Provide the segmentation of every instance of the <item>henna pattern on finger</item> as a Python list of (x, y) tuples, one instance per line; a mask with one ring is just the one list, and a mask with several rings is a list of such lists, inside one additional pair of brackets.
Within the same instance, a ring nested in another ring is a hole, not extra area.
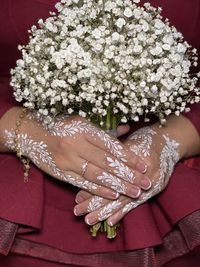
[(111, 174), (106, 172), (103, 172), (101, 175), (97, 176), (97, 180), (99, 180), (104, 184), (109, 184), (110, 188), (118, 192), (119, 193), (126, 194), (126, 188), (122, 181), (122, 180)]
[(104, 198), (98, 196), (94, 196), (89, 203), (87, 208), (87, 212), (89, 213), (96, 210), (100, 208), (104, 199)]
[(129, 182), (133, 183), (134, 179), (135, 179), (135, 175), (133, 171), (127, 166), (118, 160), (117, 159), (113, 160), (111, 157), (107, 157), (107, 159), (108, 165), (114, 169), (114, 173), (119, 177)]
[(117, 201), (113, 201), (108, 204), (102, 208), (98, 214), (98, 220), (101, 221), (102, 221), (106, 219), (111, 216), (114, 210), (119, 209), (122, 204), (119, 200), (115, 200)]

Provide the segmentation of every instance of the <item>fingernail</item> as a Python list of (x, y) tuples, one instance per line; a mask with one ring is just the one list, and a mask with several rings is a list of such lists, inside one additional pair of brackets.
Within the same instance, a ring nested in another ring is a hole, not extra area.
[(75, 207), (73, 211), (76, 216), (78, 216), (78, 212), (76, 208)]
[(114, 225), (112, 221), (107, 221), (107, 222), (109, 226), (113, 226)]
[(75, 216), (81, 216), (85, 214), (86, 213), (81, 212), (76, 208), (74, 208), (74, 212)]
[(144, 174), (145, 173), (147, 172), (147, 165), (143, 164), (145, 163), (138, 162), (136, 165), (137, 170)]
[(147, 190), (148, 189), (150, 189), (152, 184), (150, 179), (146, 177), (141, 179), (140, 184), (143, 188)]
[(141, 193), (141, 189), (138, 187), (134, 187), (132, 188), (131, 189), (131, 194), (132, 196), (137, 198), (137, 196), (138, 198)]
[(86, 218), (86, 223), (89, 225), (93, 225), (97, 223), (97, 221), (93, 218), (88, 218), (90, 219)]
[(80, 196), (77, 196), (75, 200), (76, 203), (79, 203), (84, 201), (84, 198)]

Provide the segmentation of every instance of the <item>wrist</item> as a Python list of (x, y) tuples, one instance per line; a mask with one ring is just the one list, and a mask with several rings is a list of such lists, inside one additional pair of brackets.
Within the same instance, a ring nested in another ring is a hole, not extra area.
[(9, 130), (13, 130), (16, 128), (16, 124), (19, 118), (21, 113), (22, 113), (23, 108), (19, 107), (13, 107), (4, 114), (0, 121), (0, 152), (14, 152), (14, 150), (10, 148), (9, 148), (5, 145), (7, 140), (5, 133), (6, 130), (11, 131)]
[(168, 118), (166, 123), (165, 125), (161, 127), (159, 123), (154, 124), (153, 127), (160, 136), (165, 136), (176, 141), (179, 145), (178, 150), (180, 157), (180, 159), (186, 158), (198, 155), (200, 152), (200, 139), (198, 134), (195, 128), (191, 122), (185, 117), (181, 115), (177, 117), (173, 115)]

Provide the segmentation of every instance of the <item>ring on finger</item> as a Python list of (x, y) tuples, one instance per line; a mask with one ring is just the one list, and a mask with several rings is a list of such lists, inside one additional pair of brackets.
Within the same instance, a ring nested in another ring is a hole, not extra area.
[(82, 168), (81, 173), (81, 175), (83, 178), (87, 170), (88, 164), (89, 162), (86, 160), (82, 165), (82, 166), (81, 170)]

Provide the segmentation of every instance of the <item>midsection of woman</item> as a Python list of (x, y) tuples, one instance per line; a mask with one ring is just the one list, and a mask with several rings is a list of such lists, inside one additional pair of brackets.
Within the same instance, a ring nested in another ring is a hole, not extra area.
[[(149, 203), (139, 207), (124, 218), (124, 219), (117, 237), (113, 243), (101, 236), (96, 239), (92, 239), (89, 235), (88, 227), (84, 222), (82, 218), (78, 219), (73, 215), (74, 202), (77, 189), (69, 185), (54, 181), (35, 167), (31, 166), (31, 178), (28, 184), (24, 185), (22, 177), (23, 177), (20, 164), (14, 155), (7, 155), (1, 154), (0, 159), (0, 163), (1, 173), (0, 177), (1, 185), (3, 189), (0, 193), (0, 218), (15, 223), (10, 225), (9, 238), (9, 244), (4, 251), (8, 252), (17, 231), (18, 243), (22, 239), (48, 246), (70, 253), (98, 253), (118, 251), (131, 251), (137, 249), (159, 245), (163, 242), (162, 238), (172, 229), (175, 223), (194, 211), (200, 209), (200, 202), (197, 198), (197, 194), (190, 192), (196, 192), (200, 189), (199, 174), (195, 169), (197, 165), (193, 164), (192, 168), (188, 167), (182, 163), (179, 164), (166, 191)], [(14, 67), (16, 59), (20, 57), (17, 46), (28, 41), (28, 29), (34, 24), (36, 24), (38, 19), (48, 17), (50, 11), (55, 11), (54, 4), (58, 1), (52, 0), (17, 0), (2, 0), (0, 4), (0, 104), (0, 111), (2, 116), (10, 107), (16, 105), (11, 95), (12, 90), (9, 86), (9, 72), (10, 68)], [(151, 3), (156, 6), (162, 6), (164, 16), (168, 17), (173, 24), (182, 32), (186, 40), (200, 51), (200, 39), (198, 31), (200, 25), (199, 0), (189, 1), (190, 0), (180, 1), (169, 0), (161, 1), (152, 1)], [(183, 205), (183, 197), (177, 198), (177, 191), (181, 181), (183, 191), (183, 195), (187, 194), (189, 200)], [(169, 205), (169, 198), (171, 203), (173, 202), (177, 205)], [(16, 244), (13, 247), (17, 252), (18, 248)], [(195, 160), (195, 164), (198, 164), (198, 159)], [(187, 180), (192, 176), (190, 183)], [(10, 166), (12, 166), (12, 174), (10, 171)], [(39, 257), (45, 257), (42, 253)], [(194, 115), (194, 121), (197, 115)]]

